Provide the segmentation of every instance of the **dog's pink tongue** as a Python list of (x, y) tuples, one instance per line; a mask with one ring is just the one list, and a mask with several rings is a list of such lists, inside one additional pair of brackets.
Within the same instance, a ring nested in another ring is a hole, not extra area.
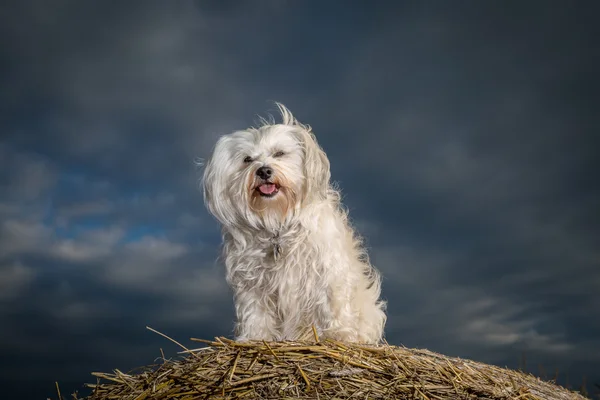
[(263, 184), (258, 187), (258, 188), (261, 193), (269, 195), (275, 192), (276, 188), (275, 184)]

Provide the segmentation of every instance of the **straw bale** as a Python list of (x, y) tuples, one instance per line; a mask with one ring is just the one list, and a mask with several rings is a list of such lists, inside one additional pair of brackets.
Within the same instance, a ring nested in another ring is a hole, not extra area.
[(193, 339), (208, 346), (197, 349), (183, 351), (185, 355), (175, 360), (161, 359), (161, 364), (145, 367), (136, 373), (126, 373), (116, 370), (111, 373), (93, 373), (98, 383), (87, 385), (94, 390), (87, 400), (133, 399), (137, 400), (154, 399), (347, 399), (486, 399), (494, 400), (585, 399), (581, 395), (524, 373), (468, 360), (448, 357), (429, 351), (387, 345), (373, 346), (325, 340), (294, 342), (237, 342), (220, 336), (213, 341)]

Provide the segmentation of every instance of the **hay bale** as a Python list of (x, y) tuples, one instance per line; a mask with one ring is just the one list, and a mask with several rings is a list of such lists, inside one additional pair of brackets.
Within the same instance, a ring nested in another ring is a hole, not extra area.
[(585, 399), (581, 395), (524, 373), (457, 358), (451, 358), (429, 351), (387, 345), (373, 346), (346, 343), (329, 340), (306, 342), (236, 342), (220, 336), (213, 341), (191, 339), (205, 343), (208, 347), (186, 351), (187, 355), (178, 360), (163, 360), (161, 364), (149, 367), (136, 374), (126, 374), (117, 370), (112, 373), (93, 373), (98, 379), (88, 400), (128, 399), (253, 399), (257, 398), (282, 399), (455, 399)]

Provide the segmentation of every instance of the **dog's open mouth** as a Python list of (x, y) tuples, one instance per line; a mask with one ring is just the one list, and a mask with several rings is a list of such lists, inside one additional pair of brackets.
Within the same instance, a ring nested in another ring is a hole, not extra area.
[(272, 197), (276, 195), (279, 191), (279, 186), (274, 183), (267, 182), (260, 184), (256, 189), (262, 197)]

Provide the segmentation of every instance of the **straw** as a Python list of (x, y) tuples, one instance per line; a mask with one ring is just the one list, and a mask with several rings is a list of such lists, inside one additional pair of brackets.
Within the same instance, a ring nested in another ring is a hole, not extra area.
[[(525, 373), (463, 359), (449, 357), (426, 350), (412, 349), (385, 344), (377, 346), (347, 343), (318, 338), (315, 333), (315, 340), (298, 342), (238, 342), (220, 336), (214, 340), (190, 339), (208, 346), (198, 349), (184, 349), (182, 358), (164, 361), (159, 365), (149, 365), (136, 374), (126, 374), (117, 370), (112, 373), (93, 373), (99, 383), (86, 385), (94, 389), (88, 400), (130, 399), (134, 400), (157, 399), (369, 399), (481, 399), (492, 400), (585, 399), (583, 396)], [(154, 331), (174, 342), (169, 337)]]

